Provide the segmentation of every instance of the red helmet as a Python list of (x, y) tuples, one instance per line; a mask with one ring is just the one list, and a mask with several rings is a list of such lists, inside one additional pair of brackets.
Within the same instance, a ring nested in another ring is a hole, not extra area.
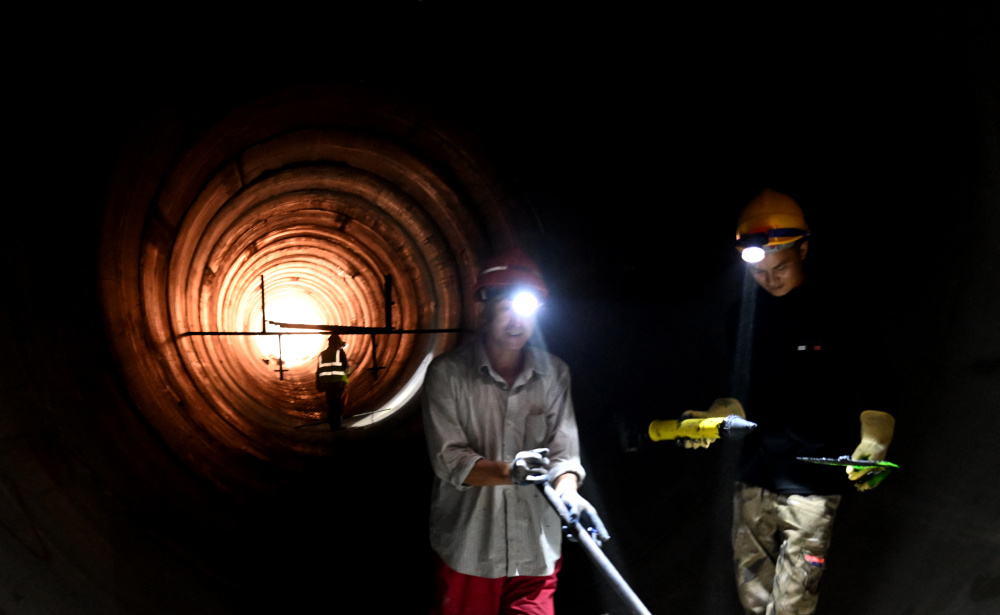
[(477, 300), (486, 300), (500, 292), (518, 287), (530, 288), (536, 291), (541, 299), (545, 299), (548, 295), (548, 289), (535, 262), (530, 259), (518, 248), (511, 248), (486, 262), (479, 273), (474, 291)]

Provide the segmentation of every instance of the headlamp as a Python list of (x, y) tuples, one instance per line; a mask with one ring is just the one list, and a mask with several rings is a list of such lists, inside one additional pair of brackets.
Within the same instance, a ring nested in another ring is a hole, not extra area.
[(741, 256), (744, 261), (748, 263), (756, 263), (762, 261), (765, 256), (765, 252), (763, 248), (754, 246), (745, 248), (741, 251)]
[(809, 236), (809, 232), (803, 229), (791, 228), (780, 228), (737, 235), (737, 249), (741, 249), (741, 255), (744, 261), (751, 263), (760, 262), (764, 258), (767, 251), (777, 251), (793, 245), (795, 240)]
[(767, 232), (756, 232), (742, 235), (737, 235), (737, 248), (741, 250), (741, 256), (743, 260), (749, 263), (753, 263), (760, 262), (765, 256), (764, 246), (766, 246), (769, 240), (769, 236)]
[(514, 312), (521, 316), (525, 317), (533, 315), (541, 305), (537, 295), (527, 290), (519, 290), (514, 293), (511, 300), (511, 305)]

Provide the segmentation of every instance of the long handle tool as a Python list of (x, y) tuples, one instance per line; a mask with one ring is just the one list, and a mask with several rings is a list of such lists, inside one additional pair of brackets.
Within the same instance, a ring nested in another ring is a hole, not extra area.
[(637, 615), (651, 615), (650, 611), (646, 608), (622, 577), (587, 530), (577, 521), (572, 521), (567, 510), (553, 488), (548, 482), (537, 484), (537, 486), (560, 517), (564, 526), (574, 533), (579, 543), (620, 595), (631, 608), (633, 613)]

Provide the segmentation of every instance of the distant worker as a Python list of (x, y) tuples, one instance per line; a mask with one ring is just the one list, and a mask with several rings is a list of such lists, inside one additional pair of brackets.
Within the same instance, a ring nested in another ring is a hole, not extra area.
[[(758, 288), (743, 295), (742, 324), (736, 328), (734, 361), (743, 368), (734, 370), (732, 397), (717, 399), (707, 411), (690, 411), (685, 415), (696, 418), (740, 415), (759, 425), (743, 441), (734, 499), (733, 546), (738, 595), (746, 614), (808, 615), (815, 612), (820, 578), (824, 571), (834, 518), (843, 495), (853, 483), (860, 490), (872, 489), (887, 476), (887, 470), (879, 467), (845, 467), (818, 465), (798, 458), (840, 458), (853, 450), (852, 460), (884, 460), (893, 435), (894, 417), (878, 408), (877, 380), (885, 367), (869, 365), (873, 341), (859, 337), (858, 323), (844, 306), (845, 290), (832, 292), (805, 277), (810, 232), (799, 205), (789, 196), (767, 189), (745, 206), (737, 225), (737, 245)], [(688, 441), (689, 447), (707, 446), (711, 441)]]
[(327, 416), (332, 432), (340, 429), (347, 402), (347, 393), (346, 388), (348, 384), (350, 371), (345, 350), (345, 344), (337, 334), (329, 336), (327, 349), (322, 352), (319, 359), (316, 376), (316, 386), (318, 390), (325, 392), (327, 405)]
[(430, 459), (435, 475), (431, 500), (430, 543), (436, 555), (435, 570), (437, 589), (433, 615), (496, 615), (500, 613), (551, 614), (561, 558), (561, 520), (536, 486), (549, 480), (571, 515), (606, 541), (608, 535), (595, 510), (576, 490), (586, 476), (580, 460), (577, 426), (570, 393), (570, 371), (563, 361), (530, 342), (536, 327), (536, 310), (549, 293), (536, 264), (516, 248), (485, 264), (474, 287), (480, 315), (476, 339), (435, 358), (428, 369), (423, 398), (423, 414)]

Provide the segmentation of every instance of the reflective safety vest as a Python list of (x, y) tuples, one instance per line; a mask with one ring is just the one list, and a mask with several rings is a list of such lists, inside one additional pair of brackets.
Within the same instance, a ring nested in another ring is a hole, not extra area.
[(346, 356), (342, 349), (326, 349), (321, 355), (319, 361), (316, 379), (318, 385), (327, 384), (337, 384), (341, 383), (346, 384), (348, 381), (349, 368)]

